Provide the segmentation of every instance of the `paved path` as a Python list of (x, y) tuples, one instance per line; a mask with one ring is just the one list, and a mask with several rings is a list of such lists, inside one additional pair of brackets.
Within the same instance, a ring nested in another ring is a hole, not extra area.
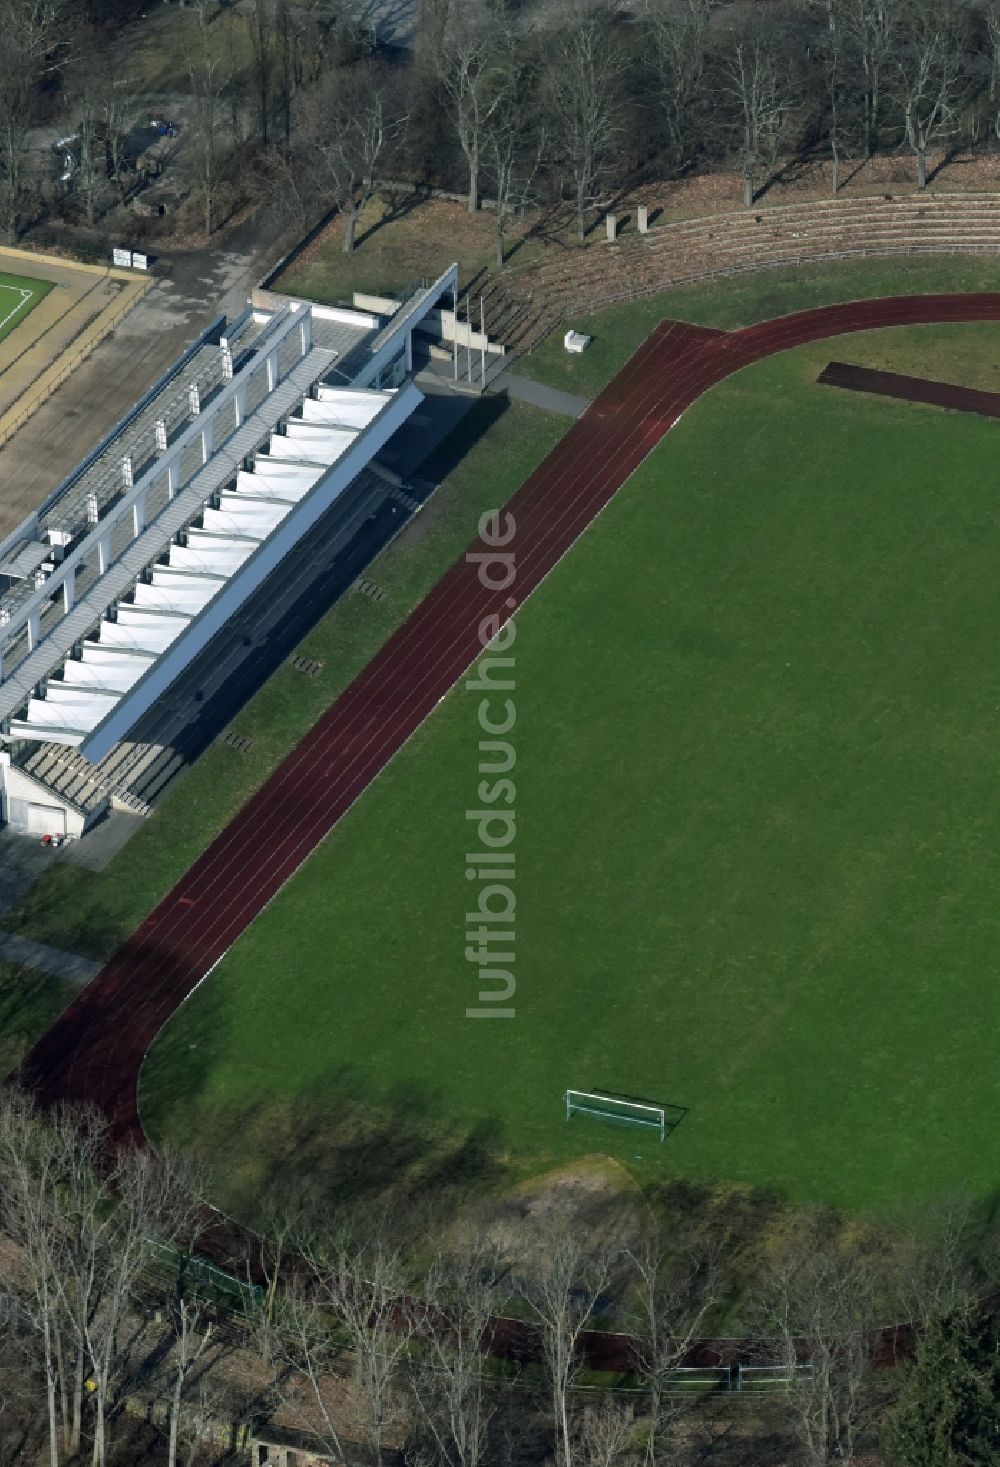
[(495, 389), (505, 389), (510, 397), (563, 416), (581, 418), (590, 404), (590, 399), (542, 384), (509, 371), (505, 371), (497, 377), (491, 385)]
[(83, 986), (91, 981), (101, 968), (100, 963), (69, 952), (32, 941), (12, 933), (0, 931), (0, 959), (22, 967), (31, 968), (57, 978)]
[[(265, 784), (25, 1058), (19, 1076), (44, 1105), (63, 1100), (94, 1103), (105, 1113), (114, 1139), (141, 1144), (144, 1138), (138, 1106), (138, 1080), (143, 1059), (159, 1030), (371, 783), (481, 653), (480, 626), (502, 627), (698, 397), (739, 369), (785, 349), (839, 334), (888, 326), (1000, 319), (1000, 293), (902, 297), (854, 302), (784, 316), (730, 333), (666, 321), (656, 328), (619, 375), (572, 427), (504, 508), (514, 521), (515, 581), (495, 589), (484, 585), (467, 551), (453, 566)], [(582, 1341), (591, 1368), (628, 1369), (629, 1341), (622, 1335), (587, 1332)], [(492, 1348), (497, 1348), (498, 1325), (514, 1331), (503, 1352), (531, 1346), (524, 1325), (495, 1321)], [(882, 1331), (880, 1351), (891, 1352), (892, 1338)], [(483, 554), (491, 549), (479, 538), (471, 548)]]

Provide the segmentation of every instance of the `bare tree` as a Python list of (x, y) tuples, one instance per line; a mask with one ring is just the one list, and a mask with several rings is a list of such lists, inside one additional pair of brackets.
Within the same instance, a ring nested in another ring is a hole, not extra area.
[[(60, 1467), (62, 1443), (57, 1399), (65, 1385), (60, 1337), (59, 1282), (63, 1259), (58, 1223), (59, 1190), (62, 1182), (60, 1149), (54, 1134), (41, 1126), (27, 1100), (15, 1092), (6, 1092), (0, 1111), (0, 1199), (5, 1230), (20, 1249), (26, 1265), (28, 1293), (22, 1304), (41, 1346), (41, 1361), (45, 1382), (50, 1467)], [(68, 1415), (64, 1403), (63, 1422)]]
[(624, 1461), (640, 1462), (643, 1454), (636, 1444), (636, 1429), (633, 1407), (608, 1398), (597, 1404), (588, 1405), (578, 1415), (574, 1425), (574, 1459), (578, 1467), (616, 1467)]
[(892, 1272), (898, 1317), (918, 1324), (970, 1314), (977, 1301), (986, 1296), (997, 1273), (997, 1235), (984, 1227), (977, 1211), (966, 1198), (943, 1198), (916, 1213), (909, 1212), (896, 1231), (892, 1253)]
[(556, 166), (569, 176), (573, 196), (578, 240), (585, 238), (587, 210), (596, 205), (614, 155), (620, 128), (619, 82), (624, 62), (614, 35), (613, 10), (599, 0), (567, 0), (553, 25), (550, 36), (546, 80), (548, 131)]
[(831, 191), (834, 197), (838, 194), (841, 153), (849, 91), (849, 68), (844, 20), (837, 0), (825, 0), (825, 27), (820, 49), (826, 93), (827, 113), (826, 126), (831, 158)]
[(569, 1411), (570, 1392), (581, 1368), (580, 1349), (581, 1336), (591, 1320), (596, 1303), (609, 1282), (612, 1258), (606, 1247), (588, 1247), (589, 1240), (565, 1225), (553, 1228), (545, 1237), (532, 1238), (524, 1264), (526, 1275), (523, 1292), (538, 1332), (549, 1383), (552, 1415), (556, 1439), (556, 1460), (560, 1467), (573, 1467), (573, 1439)]
[(747, 31), (733, 32), (722, 60), (722, 90), (728, 97), (733, 108), (739, 162), (744, 181), (744, 205), (751, 208), (756, 195), (756, 182), (761, 168), (773, 166), (783, 131), (792, 103), (788, 78), (779, 58), (776, 39), (772, 33), (754, 25)]
[(906, 140), (917, 162), (917, 185), (922, 190), (926, 185), (927, 152), (935, 141), (958, 130), (958, 116), (963, 90), (963, 59), (967, 36), (967, 13), (959, 0), (910, 0), (906, 13), (905, 41), (901, 48), (897, 69), (900, 108)]
[(648, 1392), (649, 1410), (645, 1455), (649, 1467), (660, 1459), (660, 1438), (678, 1412), (678, 1402), (669, 1392), (670, 1378), (685, 1358), (717, 1299), (725, 1238), (711, 1236), (702, 1228), (698, 1233), (679, 1238), (656, 1236), (628, 1254), (638, 1280), (635, 1330), (637, 1366)]
[(420, 1354), (409, 1381), (419, 1415), (439, 1467), (482, 1467), (489, 1430), (496, 1403), (485, 1376), (482, 1348), (493, 1314), (503, 1309), (497, 1285), (506, 1270), (496, 1248), (480, 1240), (463, 1254), (446, 1259), (439, 1257), (430, 1270), (424, 1288), (424, 1308), (419, 1316)]
[(902, 0), (837, 0), (841, 31), (845, 34), (859, 61), (863, 78), (865, 143), (868, 156), (873, 156), (879, 146), (883, 96), (883, 75), (891, 57), (897, 40)]
[(217, 40), (209, 21), (207, 5), (203, 3), (197, 10), (197, 23), (187, 61), (192, 103), (189, 133), (189, 155), (197, 190), (201, 197), (204, 227), (206, 239), (211, 237), (217, 221), (218, 194), (225, 167), (225, 136), (228, 101), (227, 95), (232, 79), (232, 60), (223, 43)]
[(703, 96), (709, 26), (716, 0), (648, 0), (648, 15), (653, 41), (653, 57), (659, 84), (659, 105), (665, 127), (672, 166), (677, 169), (687, 163), (699, 140), (693, 125), (699, 103)]
[(128, 150), (129, 136), (139, 116), (139, 98), (132, 79), (107, 77), (106, 81), (101, 116), (105, 147), (105, 166), (118, 186), (120, 198), (123, 204), (127, 198), (129, 165)]
[(213, 1326), (209, 1324), (199, 1332), (202, 1316), (199, 1307), (181, 1298), (178, 1302), (175, 1314), (175, 1345), (174, 1376), (170, 1407), (168, 1445), (168, 1467), (176, 1467), (182, 1402), (189, 1379), (208, 1348), (213, 1334)]
[(74, 1263), (65, 1293), (68, 1306), (75, 1309), (77, 1329), (85, 1344), (93, 1397), (95, 1467), (107, 1467), (109, 1416), (117, 1401), (117, 1391), (131, 1365), (131, 1336), (125, 1327), (151, 1243), (170, 1247), (180, 1238), (188, 1239), (195, 1233), (199, 1214), (196, 1177), (188, 1163), (167, 1153), (155, 1158), (144, 1151), (119, 1152), (105, 1182), (99, 1179), (79, 1220)]
[(25, 61), (29, 79), (32, 83), (40, 77), (53, 74), (63, 66), (70, 47), (72, 11), (67, 0), (0, 0), (0, 27), (6, 33), (14, 35)]
[(36, 86), (65, 62), (68, 46), (68, 27), (64, 0), (0, 0), (0, 226), (12, 242), (16, 238), (23, 214), (30, 204), (35, 180), (28, 164), (26, 140), (34, 108)]
[(525, 143), (524, 134), (515, 117), (507, 111), (491, 119), (485, 133), (486, 156), (493, 181), (495, 205), (495, 263), (498, 270), (503, 268), (506, 256), (506, 243), (511, 221), (518, 214), (522, 214), (532, 200), (534, 185), (545, 147), (545, 133), (539, 132), (533, 149)]
[[(341, 1430), (335, 1415), (329, 1388), (333, 1378), (349, 1370), (354, 1414), (363, 1421), (366, 1439), (377, 1462), (381, 1461), (387, 1427), (395, 1420), (401, 1395), (402, 1369), (415, 1326), (414, 1314), (407, 1306), (401, 1250), (390, 1240), (383, 1224), (376, 1222), (360, 1242), (345, 1228), (322, 1226), (322, 1219), (311, 1237), (301, 1236), (297, 1262), (284, 1262), (284, 1282), (277, 1311), (280, 1328), (272, 1327), (266, 1297), (258, 1307), (256, 1326), (274, 1370), (273, 1389), (285, 1407), (305, 1420), (322, 1421), (321, 1435), (329, 1452), (343, 1457)], [(309, 1411), (304, 1415), (299, 1390), (288, 1385), (288, 1369), (309, 1386)]]
[(989, 101), (994, 104), (1000, 94), (1000, 0), (984, 0), (981, 11), (987, 42), (987, 53), (990, 70)]
[[(322, 1296), (317, 1300), (310, 1279), (301, 1270), (287, 1275), (282, 1291), (280, 1329), (276, 1329), (269, 1315), (266, 1301), (261, 1301), (254, 1321), (262, 1359), (272, 1367), (273, 1376), (271, 1388), (287, 1413), (320, 1438), (326, 1450), (342, 1461), (344, 1452), (340, 1432), (331, 1403), (329, 1385), (340, 1369), (348, 1342), (344, 1328), (322, 1308)], [(299, 1387), (302, 1381), (309, 1386), (305, 1404)]]
[(508, 64), (495, 106), (483, 129), (483, 151), (491, 178), (494, 197), (496, 268), (502, 269), (505, 258), (506, 239), (512, 218), (528, 206), (546, 147), (545, 126), (531, 106), (534, 89), (534, 77), (527, 56), (512, 45), (508, 52)]
[(468, 209), (471, 214), (479, 209), (479, 178), (484, 149), (484, 132), (500, 105), (507, 83), (508, 60), (512, 46), (512, 32), (503, 22), (503, 14), (480, 0), (461, 0), (461, 4), (451, 12), (439, 58), (439, 77), (446, 96), (457, 139), (468, 168)]
[(30, 176), (27, 165), (26, 140), (29, 123), (32, 88), (31, 72), (15, 32), (1, 31), (0, 36), (0, 226), (10, 243), (16, 240), (22, 215), (30, 190)]
[(343, 251), (350, 254), (355, 248), (358, 220), (374, 196), (388, 150), (403, 134), (406, 118), (391, 111), (386, 99), (385, 78), (378, 68), (367, 63), (336, 74), (327, 83), (324, 97), (316, 105), (314, 125), (309, 130), (299, 160), (304, 182), (321, 198), (336, 206), (345, 218)]
[(78, 117), (79, 165), (75, 174), (75, 186), (82, 203), (87, 224), (94, 224), (102, 197), (107, 189), (109, 167), (103, 119), (103, 83), (96, 69), (88, 66), (77, 74), (76, 108)]
[(828, 1219), (817, 1215), (807, 1220), (800, 1233), (765, 1276), (750, 1303), (756, 1334), (767, 1359), (781, 1361), (789, 1376), (788, 1406), (793, 1427), (804, 1461), (812, 1467), (823, 1467), (833, 1458), (846, 1462), (853, 1461), (858, 1430), (871, 1409), (868, 1375), (878, 1316), (877, 1299), (884, 1268), (877, 1241), (872, 1236), (843, 1239)]
[(374, 1222), (360, 1241), (344, 1230), (322, 1254), (313, 1254), (312, 1262), (317, 1293), (346, 1327), (352, 1347), (352, 1375), (356, 1404), (365, 1425), (365, 1437), (377, 1463), (381, 1464), (386, 1430), (396, 1413), (401, 1371), (416, 1324), (406, 1299), (402, 1248), (390, 1238), (385, 1220)]
[(247, 21), (253, 57), (254, 80), (257, 97), (258, 126), (262, 145), (266, 152), (271, 140), (271, 110), (273, 30), (268, 0), (253, 0), (253, 9), (247, 16)]

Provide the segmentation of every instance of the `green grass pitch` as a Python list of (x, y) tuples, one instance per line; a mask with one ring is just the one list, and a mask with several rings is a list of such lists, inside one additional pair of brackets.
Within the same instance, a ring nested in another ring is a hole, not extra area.
[(0, 342), (17, 328), (52, 287), (50, 283), (40, 281), (25, 277), (0, 272)]
[[(744, 371), (698, 402), (519, 614), (516, 647), (517, 1017), (508, 1023), (467, 1020), (475, 975), (464, 959), (466, 809), (477, 800), (477, 693), (455, 691), (162, 1034), (145, 1068), (141, 1103), (153, 1136), (200, 1137), (229, 1205), (244, 1206), (261, 1177), (297, 1167), (342, 1186), (373, 1190), (402, 1171), (498, 1181), (600, 1149), (647, 1177), (665, 1174), (771, 1187), (793, 1197), (862, 1208), (995, 1185), (996, 1031), (1000, 1013), (1000, 658), (1000, 506), (996, 422), (819, 388), (813, 378), (828, 358), (860, 358), (841, 340), (785, 354)], [(666, 1143), (644, 1132), (563, 1116), (565, 1086), (604, 1088), (688, 1108)], [(936, 373), (935, 334), (911, 332), (906, 369)]]

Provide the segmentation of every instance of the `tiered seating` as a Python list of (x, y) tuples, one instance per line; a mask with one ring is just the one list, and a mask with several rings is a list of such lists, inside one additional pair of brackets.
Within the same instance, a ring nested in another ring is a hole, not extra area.
[(1000, 195), (971, 193), (961, 194), (821, 200), (727, 213), (659, 225), (645, 235), (630, 232), (613, 244), (597, 241), (496, 278), (486, 296), (488, 331), (514, 353), (530, 350), (556, 323), (571, 315), (689, 282), (812, 261), (896, 254), (1000, 252)]
[(98, 813), (108, 804), (109, 790), (97, 774), (95, 766), (68, 746), (60, 744), (41, 743), (33, 746), (21, 765), (27, 773), (65, 801), (88, 816)]

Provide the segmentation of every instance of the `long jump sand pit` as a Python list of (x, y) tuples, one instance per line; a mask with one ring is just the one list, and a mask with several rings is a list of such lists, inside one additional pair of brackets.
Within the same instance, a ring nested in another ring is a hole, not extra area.
[[(152, 283), (150, 279), (124, 270), (87, 265), (17, 249), (0, 247), (0, 279), (10, 284), (0, 291), (0, 317), (6, 321), (6, 331), (0, 321), (0, 447), (108, 334)], [(24, 281), (23, 292), (31, 292), (31, 300), (17, 289), (19, 279)], [(39, 300), (38, 285), (49, 287)]]

